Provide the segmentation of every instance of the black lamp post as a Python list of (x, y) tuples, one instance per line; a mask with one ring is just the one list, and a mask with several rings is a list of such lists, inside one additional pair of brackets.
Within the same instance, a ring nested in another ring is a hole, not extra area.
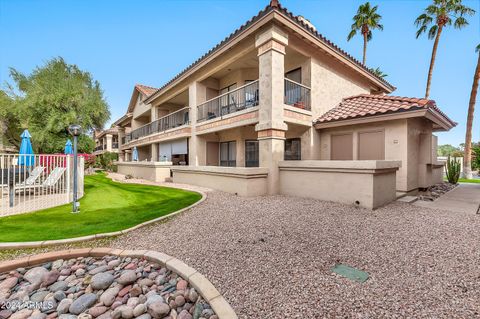
[(72, 213), (77, 213), (78, 211), (77, 190), (78, 170), (78, 166), (77, 145), (78, 137), (81, 133), (81, 126), (76, 124), (73, 124), (68, 127), (70, 133), (73, 137), (73, 148), (74, 153), (73, 160), (73, 173), (74, 171), (73, 178), (73, 209)]

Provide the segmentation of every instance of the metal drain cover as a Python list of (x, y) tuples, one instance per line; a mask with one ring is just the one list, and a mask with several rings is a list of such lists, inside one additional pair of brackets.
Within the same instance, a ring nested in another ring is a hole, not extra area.
[(332, 269), (333, 272), (349, 279), (359, 282), (363, 283), (364, 282), (369, 278), (369, 274), (368, 273), (355, 268), (351, 267), (347, 265), (340, 264), (336, 264)]

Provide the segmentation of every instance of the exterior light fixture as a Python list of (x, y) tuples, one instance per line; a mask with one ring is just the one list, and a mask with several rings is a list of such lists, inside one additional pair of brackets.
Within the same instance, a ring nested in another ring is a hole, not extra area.
[(78, 141), (78, 137), (81, 133), (81, 126), (77, 124), (73, 124), (68, 127), (68, 129), (70, 133), (73, 137), (74, 154), (73, 155), (73, 173), (74, 171), (73, 178), (73, 208), (72, 213), (78, 213), (79, 204), (77, 196), (78, 180), (78, 152), (77, 147)]

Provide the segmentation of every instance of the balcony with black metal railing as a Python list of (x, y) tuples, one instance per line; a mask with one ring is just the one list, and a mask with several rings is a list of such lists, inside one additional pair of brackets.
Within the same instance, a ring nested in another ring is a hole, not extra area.
[(126, 144), (134, 140), (150, 135), (164, 132), (168, 130), (190, 124), (189, 117), (189, 107), (185, 107), (181, 109), (171, 113), (147, 124), (138, 128), (127, 134), (122, 139), (122, 144)]
[(309, 87), (286, 78), (285, 79), (285, 87), (284, 85), (285, 94), (284, 103), (291, 106), (302, 109), (306, 110), (311, 111), (311, 90)]
[(259, 102), (259, 83), (257, 79), (245, 85), (226, 93), (220, 95), (197, 106), (197, 122), (202, 122), (217, 118), (221, 118), (226, 115), (241, 111), (253, 107), (258, 106)]

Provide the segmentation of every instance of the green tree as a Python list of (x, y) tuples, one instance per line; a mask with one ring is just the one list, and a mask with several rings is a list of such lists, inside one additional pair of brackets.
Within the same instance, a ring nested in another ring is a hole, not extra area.
[(376, 68), (371, 68), (370, 71), (375, 74), (375, 75), (379, 77), (384, 78), (388, 76), (389, 75), (385, 73), (378, 67)]
[(453, 154), (460, 151), (458, 147), (455, 147), (449, 144), (444, 144), (446, 145), (439, 145), (437, 149), (437, 152), (438, 156), (453, 156)]
[(347, 37), (348, 42), (359, 32), (363, 35), (363, 64), (366, 65), (366, 60), (367, 42), (372, 39), (372, 30), (376, 29), (383, 30), (383, 25), (380, 24), (381, 16), (377, 12), (378, 6), (371, 7), (370, 3), (366, 1), (366, 3), (359, 6), (357, 13), (353, 18), (354, 23), (351, 26), (351, 30)]
[(478, 55), (477, 65), (474, 74), (468, 109), (467, 122), (466, 128), (465, 147), (464, 166), (464, 170), (465, 178), (472, 179), (472, 130), (474, 115), (475, 106), (480, 76), (480, 44), (475, 48)]
[(433, 0), (433, 3), (424, 10), (424, 13), (417, 17), (415, 24), (418, 28), (416, 34), (416, 38), (419, 38), (423, 33), (427, 33), (430, 40), (434, 39), (434, 42), (431, 56), (429, 69), (427, 78), (427, 82), (425, 94), (425, 98), (428, 98), (430, 94), (431, 81), (437, 52), (438, 45), (443, 29), (452, 25), (457, 29), (460, 29), (469, 24), (465, 17), (467, 15), (472, 15), (476, 12), (474, 10), (462, 4), (462, 0)]
[(54, 58), (41, 67), (36, 67), (30, 75), (25, 75), (13, 68), (9, 69), (13, 84), (8, 84), (7, 89), (0, 92), (0, 115), (8, 128), (4, 133), (4, 139), (18, 148), (22, 129), (28, 129), (32, 136), (32, 143), (36, 153), (49, 153), (62, 152), (66, 141), (70, 136), (68, 130), (69, 125), (74, 123), (82, 125), (84, 132), (79, 139), (79, 152), (91, 152), (95, 144), (89, 134), (94, 128), (102, 128), (111, 115), (98, 81), (93, 80), (91, 74), (81, 70), (75, 65), (68, 64), (61, 58)]

